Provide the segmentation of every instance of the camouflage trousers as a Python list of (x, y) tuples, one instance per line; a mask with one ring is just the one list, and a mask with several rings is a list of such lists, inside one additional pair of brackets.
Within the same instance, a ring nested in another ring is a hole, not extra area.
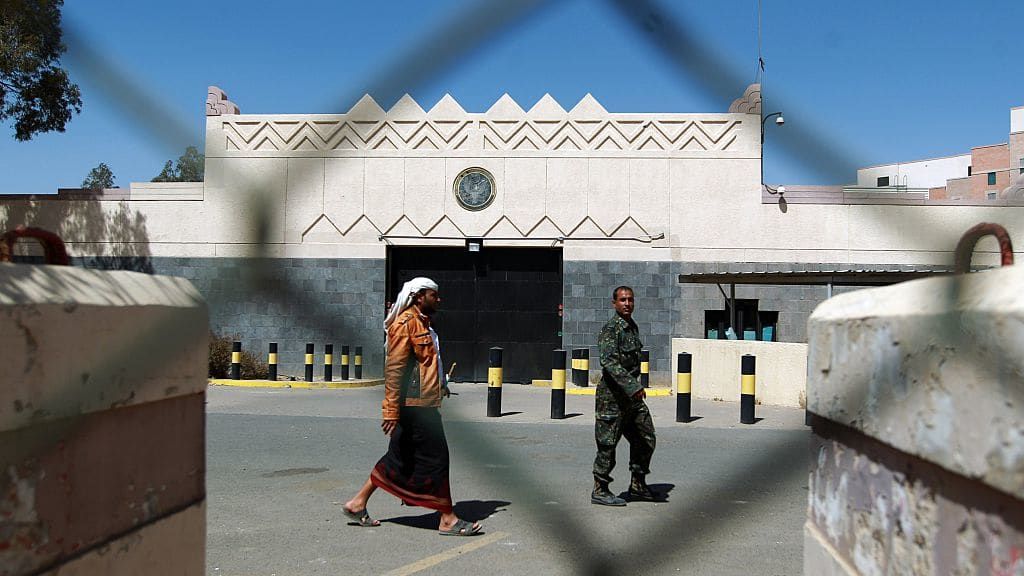
[(649, 410), (644, 401), (634, 401), (627, 408), (621, 409), (616, 415), (606, 412), (598, 414), (595, 427), (597, 450), (593, 471), (595, 480), (610, 484), (613, 480), (610, 474), (616, 464), (616, 448), (621, 437), (625, 436), (630, 445), (629, 460), (629, 468), (632, 473), (642, 475), (649, 474), (651, 460), (656, 444), (655, 430)]

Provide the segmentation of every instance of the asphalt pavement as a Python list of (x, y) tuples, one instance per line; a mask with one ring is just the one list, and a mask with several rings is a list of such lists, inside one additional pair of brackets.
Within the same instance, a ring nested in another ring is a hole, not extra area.
[[(549, 420), (550, 391), (536, 386), (505, 385), (501, 418), (486, 418), (486, 385), (453, 383), (455, 394), (442, 407), (451, 454), (451, 480), (457, 515), (484, 524), (484, 534), (468, 538), (439, 536), (436, 512), (405, 506), (389, 494), (378, 490), (367, 508), (384, 523), (375, 529), (353, 526), (339, 508), (361, 485), (388, 444), (379, 427), (381, 387), (341, 390), (251, 389), (210, 386), (208, 393), (208, 500), (207, 573), (212, 575), (429, 574), (801, 574), (802, 529), (807, 503), (808, 433), (801, 410), (759, 406), (756, 425), (739, 425), (739, 403), (694, 401), (695, 422), (676, 423), (674, 396), (648, 398), (659, 438), (648, 483), (668, 499), (658, 503), (633, 502), (621, 509), (589, 504), (593, 456), (593, 396), (566, 396), (566, 420)], [(628, 488), (628, 444), (622, 440), (612, 490), (620, 492)]]

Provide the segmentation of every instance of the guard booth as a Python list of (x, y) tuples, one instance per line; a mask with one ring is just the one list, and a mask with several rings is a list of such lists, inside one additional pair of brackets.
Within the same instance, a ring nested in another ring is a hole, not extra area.
[[(862, 267), (840, 264), (795, 264), (785, 269), (765, 270), (765, 263), (730, 263), (727, 270), (680, 274), (677, 281), (681, 284), (711, 284), (716, 286), (724, 301), (723, 310), (704, 310), (703, 338), (723, 340), (728, 339), (775, 342), (785, 341), (798, 342), (807, 340), (805, 330), (780, 336), (780, 326), (793, 323), (785, 315), (800, 315), (802, 329), (806, 318), (820, 302), (832, 297), (834, 290), (889, 285), (910, 280), (951, 273), (953, 269), (943, 266), (898, 266)], [(753, 293), (762, 298), (737, 298), (736, 285), (755, 287)], [(817, 287), (818, 293), (796, 295), (794, 289)], [(779, 310), (779, 304), (801, 304), (784, 310)], [(779, 289), (776, 293), (769, 292), (766, 288)]]
[(417, 276), (426, 276), (438, 283), (442, 302), (440, 309), (434, 317), (434, 326), (439, 336), (442, 356), (447, 369), (455, 363), (452, 381), (486, 382), (488, 349), (496, 346), (504, 349), (504, 382), (526, 383), (550, 373), (550, 351), (561, 346), (561, 317), (558, 310), (562, 299), (562, 254), (560, 248), (533, 248), (487, 247), (480, 240), (471, 248), (467, 247), (421, 247), (389, 246), (387, 257), (387, 289), (388, 306), (403, 283)]

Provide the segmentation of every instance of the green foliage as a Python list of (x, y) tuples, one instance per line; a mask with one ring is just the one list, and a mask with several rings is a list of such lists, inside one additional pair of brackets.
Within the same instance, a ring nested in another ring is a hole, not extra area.
[(188, 146), (183, 154), (178, 160), (176, 166), (173, 161), (168, 160), (159, 175), (152, 179), (153, 182), (199, 182), (203, 181), (204, 173), (204, 157), (195, 146)]
[[(231, 361), (232, 345), (234, 341), (240, 340), (240, 336), (236, 334), (228, 336), (218, 336), (211, 332), (209, 347), (209, 378), (229, 378)], [(268, 366), (252, 353), (243, 349), (241, 356), (240, 377), (247, 380), (254, 379), (266, 379), (269, 373)]]
[(97, 191), (101, 191), (105, 188), (113, 188), (115, 180), (114, 174), (108, 166), (104, 163), (100, 163), (99, 165), (92, 169), (82, 183), (81, 187)]
[(58, 65), (60, 56), (67, 50), (62, 40), (61, 19), (62, 0), (0, 0), (0, 122), (14, 121), (15, 138), (20, 141), (30, 140), (35, 134), (52, 131), (63, 132), (72, 115), (81, 112), (81, 98), (78, 86), (70, 82), (67, 72)]

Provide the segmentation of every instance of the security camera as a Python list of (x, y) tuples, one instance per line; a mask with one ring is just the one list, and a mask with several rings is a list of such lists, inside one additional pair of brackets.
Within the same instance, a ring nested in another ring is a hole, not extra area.
[(780, 115), (776, 118), (775, 122), (778, 126), (782, 126), (785, 122), (784, 117)]

